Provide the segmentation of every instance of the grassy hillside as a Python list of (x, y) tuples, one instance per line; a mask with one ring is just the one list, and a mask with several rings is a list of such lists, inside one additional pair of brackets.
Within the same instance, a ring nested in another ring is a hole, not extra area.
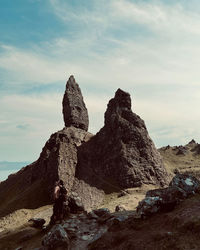
[(165, 166), (167, 170), (171, 175), (177, 170), (182, 173), (185, 172), (190, 173), (195, 176), (199, 178), (200, 178), (200, 144), (197, 143), (193, 140), (184, 146), (177, 146), (171, 147), (169, 146), (159, 149), (159, 151), (163, 158)]

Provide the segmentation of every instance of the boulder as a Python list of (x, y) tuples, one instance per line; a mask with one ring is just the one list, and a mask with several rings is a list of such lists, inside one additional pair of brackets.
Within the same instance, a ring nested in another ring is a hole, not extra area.
[(36, 228), (42, 228), (46, 221), (44, 219), (40, 218), (31, 218), (31, 220), (30, 218), (28, 222), (32, 223), (32, 226)]
[(73, 192), (72, 193), (71, 195), (68, 199), (68, 206), (70, 210), (71, 213), (77, 213), (85, 211), (85, 209), (82, 203), (80, 198), (77, 193)]
[(150, 215), (154, 213), (165, 211), (165, 212), (170, 211), (180, 202), (185, 199), (189, 196), (196, 193), (197, 192), (199, 192), (200, 188), (200, 182), (194, 177), (190, 175), (177, 173), (174, 177), (170, 183), (169, 187), (162, 189), (149, 190), (146, 194), (146, 197), (140, 202), (139, 203), (137, 207), (137, 213), (141, 215), (142, 216)]
[(68, 79), (66, 86), (66, 90), (63, 99), (63, 113), (65, 125), (67, 127), (73, 126), (77, 128), (79, 128), (86, 131), (88, 130), (89, 121), (87, 108), (86, 108), (81, 91), (81, 90), (75, 80), (74, 76), (70, 76), (69, 81)]
[(200, 191), (200, 181), (196, 178), (195, 177), (188, 174), (185, 174), (177, 173), (173, 178), (169, 185), (171, 186), (175, 186), (180, 188), (181, 189), (185, 192), (187, 196), (198, 192)]
[(110, 210), (107, 208), (101, 208), (99, 209), (93, 210), (93, 211), (96, 215), (100, 217), (106, 215), (110, 215)]
[(117, 212), (126, 211), (126, 208), (122, 205), (117, 205), (115, 208), (116, 213)]
[(85, 211), (89, 211), (88, 212), (97, 207), (102, 203), (105, 194), (103, 190), (99, 189), (94, 185), (91, 185), (90, 179), (88, 182), (86, 179), (90, 174), (86, 170), (84, 175), (86, 178), (83, 178), (77, 174), (78, 169), (78, 165), (77, 167), (73, 185), (71, 192), (76, 193), (81, 200), (81, 202), (83, 205)]
[(140, 202), (139, 203), (136, 209), (137, 213), (142, 217), (151, 215), (158, 212), (160, 209), (160, 205), (162, 200), (161, 199), (159, 196), (154, 196), (156, 197), (145, 197), (145, 199), (144, 199)]
[(48, 250), (65, 249), (70, 249), (70, 243), (69, 238), (66, 232), (62, 226), (60, 225), (55, 225), (44, 237), (42, 241), (42, 245), (44, 246), (44, 250)]

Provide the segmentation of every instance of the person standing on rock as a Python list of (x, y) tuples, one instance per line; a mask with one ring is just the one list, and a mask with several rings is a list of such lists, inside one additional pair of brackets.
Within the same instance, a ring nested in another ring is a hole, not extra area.
[(64, 209), (66, 200), (66, 196), (67, 192), (65, 186), (64, 188), (64, 184), (62, 180), (60, 180), (55, 183), (54, 194), (53, 192), (54, 199), (53, 214), (51, 218), (51, 224), (55, 224), (55, 222), (59, 220), (62, 221), (64, 217)]

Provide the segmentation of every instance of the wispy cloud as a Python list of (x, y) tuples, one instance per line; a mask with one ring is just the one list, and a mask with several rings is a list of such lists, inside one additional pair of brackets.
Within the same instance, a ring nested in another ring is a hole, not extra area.
[(16, 128), (24, 130), (28, 129), (30, 126), (29, 124), (18, 124), (16, 127)]
[(161, 34), (166, 36), (169, 35), (173, 35), (172, 39), (177, 38), (177, 35), (182, 37), (186, 35), (182, 32), (187, 32), (188, 34), (199, 35), (200, 33), (199, 29), (200, 21), (200, 14), (195, 9), (189, 10), (185, 5), (175, 1), (171, 4), (167, 4), (166, 2), (156, 1), (147, 1), (149, 2), (140, 1), (136, 3), (126, 0), (120, 0), (118, 1), (113, 1), (112, 4), (114, 11), (115, 15), (120, 18), (126, 20), (145, 25), (150, 29)]
[[(199, 127), (200, 119), (197, 108), (200, 104), (200, 74), (199, 69), (200, 59), (200, 50), (199, 46), (200, 38), (200, 15), (198, 11), (200, 6), (196, 1), (192, 1), (193, 8), (179, 1), (170, 2), (162, 1), (136, 1), (120, 0), (83, 2), (77, 5), (75, 1), (49, 0), (48, 12), (55, 16), (67, 31), (52, 39), (45, 37), (40, 42), (21, 48), (11, 44), (0, 43), (0, 60), (1, 82), (6, 90), (1, 96), (0, 102), (1, 112), (0, 124), (1, 130), (0, 159), (29, 160), (38, 155), (44, 143), (51, 133), (63, 127), (61, 104), (65, 82), (70, 75), (74, 74), (83, 92), (90, 116), (90, 129), (94, 134), (103, 124), (103, 116), (108, 101), (119, 87), (131, 93), (133, 100), (133, 110), (145, 120), (150, 133), (158, 146), (171, 143), (179, 144), (193, 137), (200, 140)], [(50, 85), (63, 86), (55, 94)], [(44, 91), (34, 92), (36, 86), (46, 86)], [(19, 139), (23, 148), (19, 149)], [(23, 155), (27, 155), (27, 159), (22, 159)]]

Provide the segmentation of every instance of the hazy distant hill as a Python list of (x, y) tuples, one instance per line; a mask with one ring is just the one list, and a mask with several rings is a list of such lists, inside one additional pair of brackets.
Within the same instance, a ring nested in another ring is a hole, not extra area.
[(183, 146), (182, 145), (178, 146), (168, 146), (160, 148), (159, 151), (163, 158), (164, 162), (164, 164), (169, 174), (173, 174), (175, 170), (177, 170), (182, 173), (188, 173), (193, 175), (200, 179), (200, 144), (192, 140), (187, 144)]
[(6, 179), (9, 174), (16, 172), (22, 168), (23, 167), (29, 164), (29, 162), (12, 162), (4, 161), (0, 161), (0, 181), (2, 181)]

